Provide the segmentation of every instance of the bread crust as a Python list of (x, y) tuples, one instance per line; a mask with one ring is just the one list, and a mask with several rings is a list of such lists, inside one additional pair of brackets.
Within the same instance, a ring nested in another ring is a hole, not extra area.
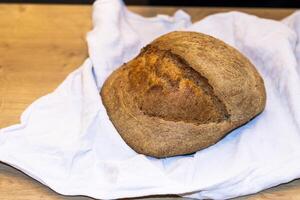
[(138, 56), (112, 73), (105, 82), (101, 91), (102, 100), (110, 119), (121, 136), (128, 145), (138, 153), (160, 158), (193, 153), (216, 143), (232, 130), (244, 124), (263, 111), (266, 101), (266, 94), (263, 80), (255, 68), (248, 59), (232, 47), (217, 39), (204, 34), (193, 32), (178, 32), (169, 33), (158, 38), (141, 50)]

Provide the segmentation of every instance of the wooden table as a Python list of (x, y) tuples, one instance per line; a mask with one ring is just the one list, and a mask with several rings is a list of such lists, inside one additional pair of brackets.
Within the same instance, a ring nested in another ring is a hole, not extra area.
[[(19, 122), (19, 117), (23, 110), (35, 99), (50, 92), (58, 86), (65, 78), (69, 73), (79, 66), (88, 55), (85, 37), (86, 33), (91, 29), (91, 6), (63, 5), (32, 5), (0, 4), (0, 127), (5, 127)], [(86, 197), (68, 197), (59, 195), (41, 184), (9, 166), (0, 163), (0, 199), (11, 200), (35, 200), (39, 199), (50, 200), (64, 199), (77, 200), (90, 199)], [(292, 13), (294, 10), (282, 9), (249, 9), (217, 8), (185, 8), (183, 9), (192, 15), (193, 22), (213, 13), (234, 10), (242, 11), (262, 17), (274, 19), (280, 19)], [(239, 199), (300, 199), (300, 180), (298, 180), (251, 196), (238, 198)], [(130, 7), (131, 10), (145, 16), (153, 16), (158, 13), (172, 14), (178, 8), (172, 7)]]

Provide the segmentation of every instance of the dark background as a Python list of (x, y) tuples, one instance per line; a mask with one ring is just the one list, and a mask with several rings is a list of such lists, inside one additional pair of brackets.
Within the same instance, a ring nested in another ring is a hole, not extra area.
[[(212, 6), (217, 7), (215, 6), (228, 7), (269, 7), (300, 8), (300, 0), (271, 0), (267, 1), (261, 0), (251, 0), (253, 1), (246, 0), (242, 1), (216, 0), (125, 0), (126, 5), (157, 5), (168, 6), (172, 5), (177, 6)], [(0, 2), (11, 3), (17, 3), (15, 2), (24, 3), (55, 3), (78, 4), (92, 4), (95, 0), (0, 0)]]

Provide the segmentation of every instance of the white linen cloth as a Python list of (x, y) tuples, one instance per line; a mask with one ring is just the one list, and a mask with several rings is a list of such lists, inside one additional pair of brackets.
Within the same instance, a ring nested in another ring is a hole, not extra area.
[[(94, 27), (87, 37), (90, 56), (83, 65), (69, 75), (63, 83), (53, 92), (37, 100), (26, 109), (21, 117), (21, 123), (0, 130), (0, 160), (17, 168), (61, 194), (70, 195), (84, 195), (102, 199), (133, 197), (157, 194), (177, 194), (201, 199), (205, 198), (224, 199), (253, 193), (300, 177), (300, 57), (300, 13), (296, 13), (282, 21), (264, 19), (238, 12), (231, 12), (212, 15), (192, 25), (189, 15), (179, 10), (172, 17), (161, 15), (151, 18), (144, 18), (127, 10), (120, 0), (99, 0), (94, 4), (93, 19)], [(163, 159), (156, 159), (135, 153), (121, 138), (111, 123), (101, 102), (99, 91), (103, 83), (110, 73), (122, 64), (137, 55), (140, 49), (156, 37), (174, 30), (189, 30), (201, 32), (214, 36), (237, 48), (251, 60), (264, 79), (267, 93), (267, 104), (264, 112), (249, 123), (235, 130), (217, 144), (189, 156), (180, 156)]]

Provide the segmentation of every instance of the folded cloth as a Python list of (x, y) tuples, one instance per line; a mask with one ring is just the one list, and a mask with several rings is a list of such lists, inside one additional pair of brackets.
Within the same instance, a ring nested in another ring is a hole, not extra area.
[[(82, 66), (70, 74), (62, 84), (53, 92), (37, 100), (27, 108), (21, 117), (21, 123), (0, 130), (0, 160), (17, 168), (61, 194), (70, 195), (83, 195), (103, 199), (133, 197), (158, 194), (176, 194), (201, 199), (205, 198), (224, 199), (253, 193), (300, 177), (300, 87), (299, 67), (300, 46), (297, 40), (300, 35), (300, 13), (295, 13), (282, 21), (264, 19), (238, 12), (231, 12), (212, 15), (192, 25), (189, 15), (179, 10), (171, 17), (162, 14), (152, 18), (144, 18), (127, 10), (120, 0), (97, 0), (94, 5), (93, 17), (94, 29), (87, 35), (89, 57)], [(163, 34), (175, 30), (186, 30), (206, 33), (222, 40), (238, 49), (250, 59), (264, 79), (267, 93), (267, 104), (264, 112), (247, 124), (233, 131), (219, 143), (191, 155), (157, 159), (138, 154), (128, 147), (119, 135), (110, 121), (102, 104), (99, 92), (103, 83), (112, 71), (138, 54), (139, 50), (153, 39)]]

